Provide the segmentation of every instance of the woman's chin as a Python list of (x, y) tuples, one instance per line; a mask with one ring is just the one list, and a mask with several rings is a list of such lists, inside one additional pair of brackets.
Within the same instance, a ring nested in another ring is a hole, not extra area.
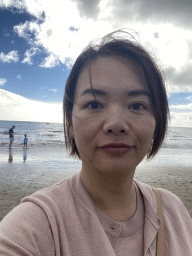
[(114, 163), (109, 164), (111, 163), (105, 164), (107, 163), (99, 163), (99, 167), (98, 165), (96, 169), (97, 169), (99, 173), (107, 174), (108, 176), (112, 175), (113, 176), (126, 176), (132, 174), (134, 175), (135, 170), (136, 166), (135, 164), (130, 165), (121, 163), (117, 163), (112, 162)]

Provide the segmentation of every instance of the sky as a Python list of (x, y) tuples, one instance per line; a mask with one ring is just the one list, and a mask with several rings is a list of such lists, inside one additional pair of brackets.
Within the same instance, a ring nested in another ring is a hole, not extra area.
[(192, 127), (192, 0), (186, 0), (71, 0), (56, 0), (52, 1), (42, 0), (0, 0), (0, 116), (0, 120), (34, 121), (51, 122), (62, 122), (62, 101), (66, 81), (73, 63), (80, 53), (88, 43), (118, 29), (125, 29), (136, 37), (139, 41), (155, 58), (163, 72), (165, 78), (171, 116), (170, 126), (187, 127)]

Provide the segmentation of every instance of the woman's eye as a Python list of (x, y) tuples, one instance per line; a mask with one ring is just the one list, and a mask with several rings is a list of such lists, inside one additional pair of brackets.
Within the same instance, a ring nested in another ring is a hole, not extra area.
[(136, 103), (132, 104), (129, 108), (135, 110), (143, 110), (147, 108), (141, 103)]
[(84, 107), (95, 110), (97, 109), (101, 109), (102, 107), (102, 106), (99, 102), (95, 101), (89, 103)]

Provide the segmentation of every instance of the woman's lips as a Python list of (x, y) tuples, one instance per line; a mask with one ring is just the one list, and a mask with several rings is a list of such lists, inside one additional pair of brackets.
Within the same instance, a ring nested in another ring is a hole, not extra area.
[(124, 154), (125, 153), (129, 151), (129, 150), (133, 147), (127, 144), (121, 143), (109, 143), (111, 144), (107, 144), (100, 147), (103, 151), (109, 154), (118, 155)]

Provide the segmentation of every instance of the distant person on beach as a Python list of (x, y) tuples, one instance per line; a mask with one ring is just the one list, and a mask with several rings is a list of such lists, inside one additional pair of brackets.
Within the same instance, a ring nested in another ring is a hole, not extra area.
[(89, 256), (110, 256), (121, 255), (138, 256), (142, 255), (149, 256), (192, 256), (192, 220), (184, 205), (176, 195), (164, 189), (155, 189), (133, 178), (137, 167), (144, 157), (150, 159), (154, 157), (160, 149), (166, 133), (169, 115), (168, 103), (164, 80), (160, 70), (152, 56), (132, 37), (128, 38), (129, 34), (121, 31), (117, 31), (104, 37), (98, 45), (92, 43), (86, 47), (76, 60), (72, 68), (66, 83), (63, 105), (64, 113), (64, 123), (65, 145), (71, 156), (78, 157), (82, 162), (81, 171), (73, 176), (24, 198), (19, 205), (4, 218), (0, 224), (0, 255), (4, 255)]
[(26, 133), (24, 136), (24, 149), (28, 149), (27, 148), (28, 139)]
[(15, 126), (11, 126), (13, 127), (9, 129), (9, 139), (10, 137), (9, 149), (11, 149), (14, 139), (14, 134), (13, 130), (15, 129)]

